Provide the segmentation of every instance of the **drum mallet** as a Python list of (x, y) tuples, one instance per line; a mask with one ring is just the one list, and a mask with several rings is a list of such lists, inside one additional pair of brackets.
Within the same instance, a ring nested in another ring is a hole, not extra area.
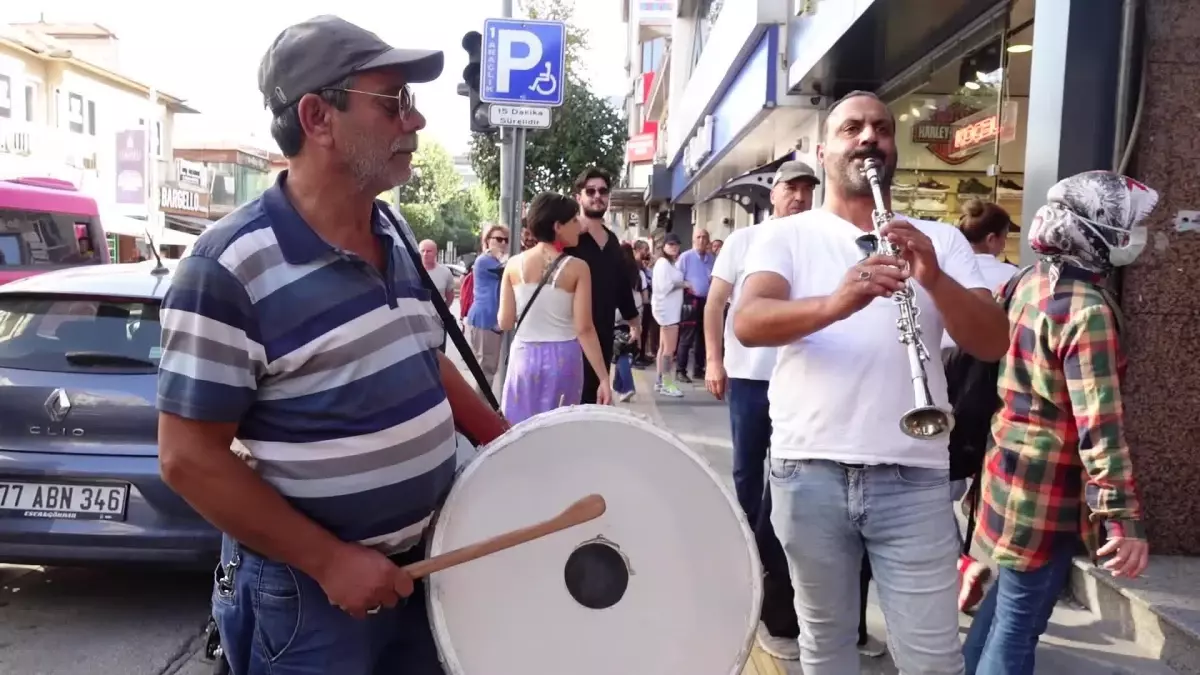
[(592, 494), (579, 499), (553, 518), (533, 525), (517, 529), (405, 566), (404, 570), (414, 579), (424, 578), (434, 573), (504, 550), (520, 545), (595, 519), (606, 512), (606, 502), (600, 494)]

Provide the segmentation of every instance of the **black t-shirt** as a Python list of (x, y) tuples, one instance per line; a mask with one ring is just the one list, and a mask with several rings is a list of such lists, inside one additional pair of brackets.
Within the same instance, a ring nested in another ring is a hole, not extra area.
[(623, 318), (631, 320), (639, 316), (632, 292), (624, 255), (614, 233), (606, 228), (608, 236), (603, 250), (590, 234), (582, 234), (577, 246), (565, 249), (565, 253), (584, 260), (589, 266), (592, 283), (592, 317), (606, 362), (612, 357), (615, 316), (618, 308)]

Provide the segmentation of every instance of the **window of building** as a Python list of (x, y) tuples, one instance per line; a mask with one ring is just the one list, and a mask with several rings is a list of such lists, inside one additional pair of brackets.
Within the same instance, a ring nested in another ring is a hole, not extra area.
[(154, 156), (160, 159), (163, 158), (162, 121), (155, 121), (154, 125), (153, 140)]
[(11, 118), (13, 105), (11, 91), (11, 79), (9, 75), (0, 74), (0, 118)]
[[(975, 41), (979, 46), (932, 74), (921, 87), (888, 103), (897, 120), (896, 139), (899, 157), (892, 189), (893, 210), (919, 218), (957, 223), (966, 203), (973, 198), (999, 204), (1015, 223), (1021, 223), (1030, 72), (1033, 34), (1033, 0), (1019, 0), (1013, 3), (1007, 31), (1001, 30), (991, 37)], [(1019, 260), (1020, 232), (1011, 232), (1002, 258), (1015, 264)]]
[(642, 43), (642, 73), (651, 73), (656, 72), (661, 64), (665, 52), (666, 44), (666, 39), (661, 37)]
[(693, 45), (692, 62), (693, 68), (699, 61), (702, 53), (708, 41), (709, 34), (718, 17), (723, 5), (723, 0), (699, 0), (696, 5), (697, 9)]
[(33, 123), (41, 118), (40, 113), (39, 84), (35, 82), (27, 82), (24, 87), (25, 119), (26, 122)]
[(236, 181), (236, 192), (235, 196), (237, 205), (243, 204), (261, 195), (270, 185), (271, 181), (268, 173), (254, 168), (241, 165), (237, 165), (235, 169)]
[(83, 133), (85, 126), (85, 111), (84, 100), (82, 96), (75, 93), (68, 93), (68, 103), (67, 118), (69, 130), (76, 133)]
[(95, 101), (89, 100), (87, 103), (87, 122), (88, 134), (94, 136), (96, 135), (96, 106)]

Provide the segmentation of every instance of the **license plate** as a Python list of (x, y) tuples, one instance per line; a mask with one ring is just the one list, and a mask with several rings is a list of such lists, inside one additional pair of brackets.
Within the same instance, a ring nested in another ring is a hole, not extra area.
[(87, 520), (124, 520), (127, 497), (129, 488), (128, 484), (102, 485), (70, 483), (29, 483), (0, 481), (0, 517), (14, 517)]

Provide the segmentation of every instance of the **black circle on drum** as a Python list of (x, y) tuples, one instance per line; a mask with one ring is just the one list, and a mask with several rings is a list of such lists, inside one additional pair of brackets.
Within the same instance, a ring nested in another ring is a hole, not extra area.
[(590, 609), (606, 609), (615, 605), (622, 599), (627, 589), (632, 571), (625, 556), (617, 546), (603, 537), (598, 537), (581, 544), (570, 554), (564, 567), (564, 579), (568, 592), (580, 604)]

